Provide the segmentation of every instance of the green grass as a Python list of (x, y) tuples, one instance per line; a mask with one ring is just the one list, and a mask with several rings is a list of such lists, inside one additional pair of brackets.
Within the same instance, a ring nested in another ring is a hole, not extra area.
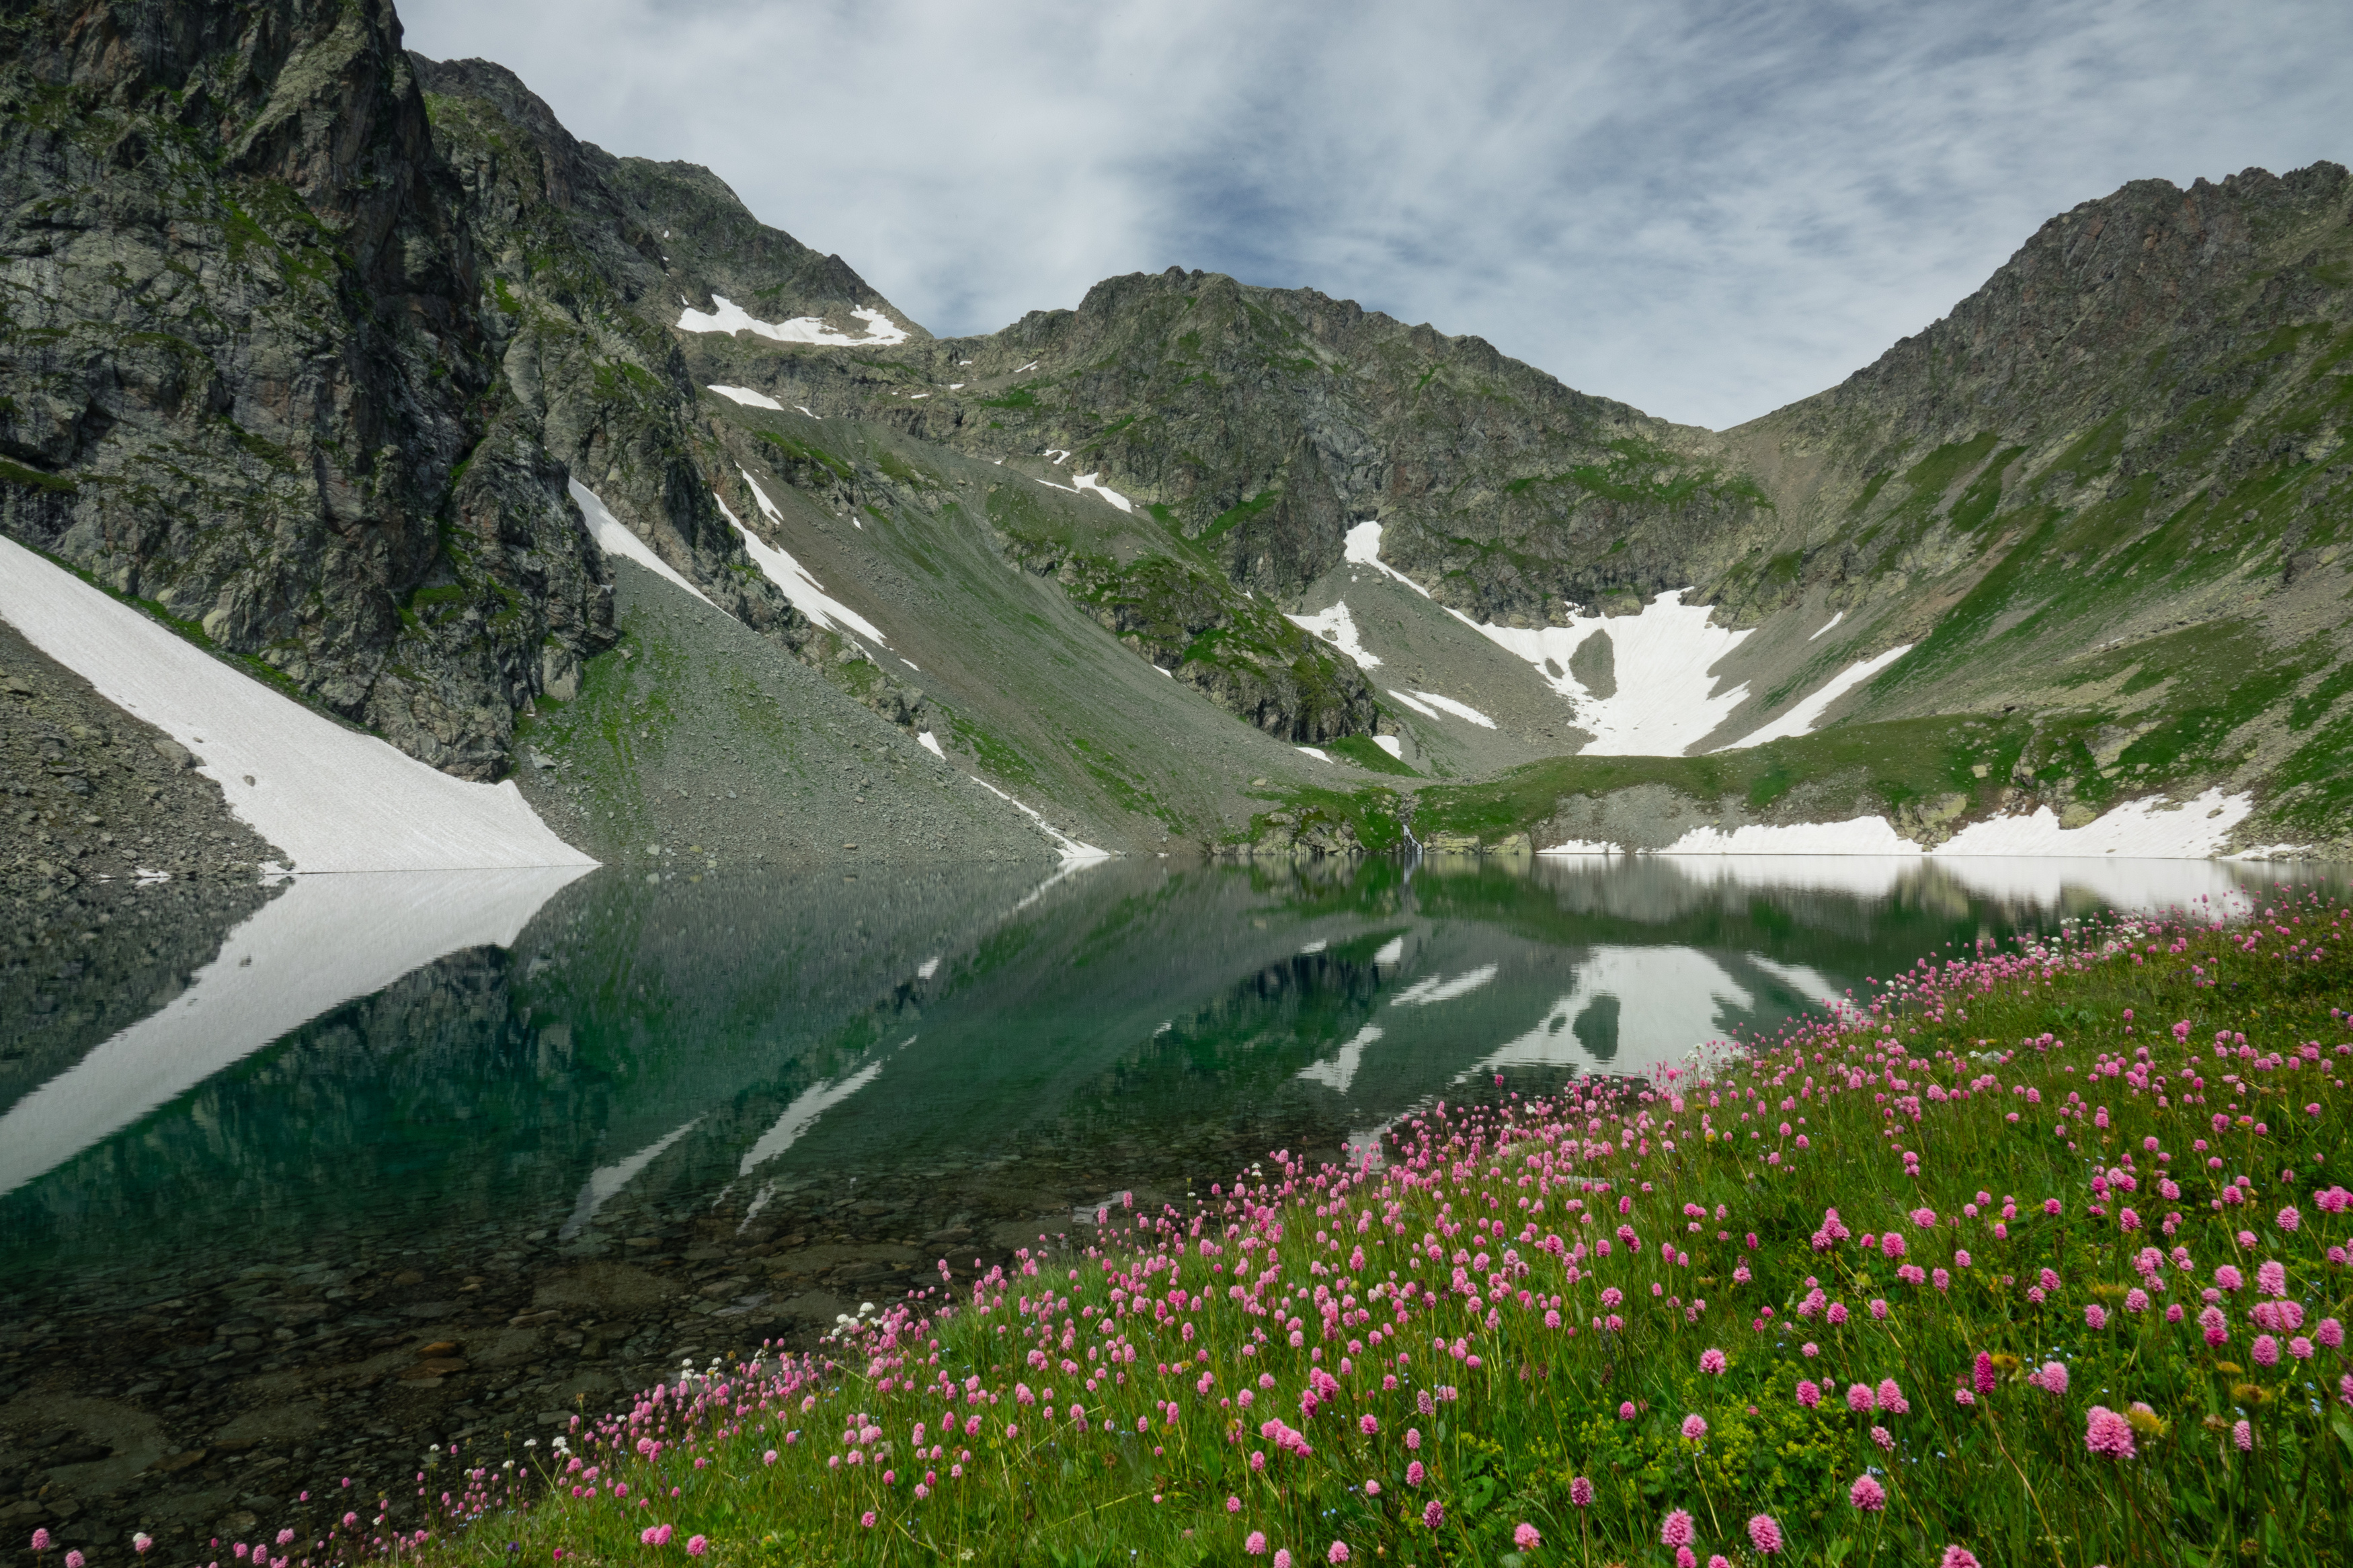
[[(1640, 1080), (1524, 1081), (1483, 1104), (1434, 1108), (1393, 1128), (1375, 1162), (1313, 1170), (1280, 1152), (1187, 1208), (1129, 1214), (1114, 1203), (1095, 1244), (1018, 1254), (845, 1322), (811, 1358), (778, 1355), (683, 1375), (618, 1415), (576, 1423), (557, 1454), (490, 1445), (428, 1464), (418, 1497), (448, 1496), (405, 1550), (428, 1561), (646, 1563), (692, 1551), (715, 1565), (956, 1563), (1669, 1563), (1662, 1537), (1742, 1563), (2020, 1563), (2299, 1564), (2339, 1560), (2353, 1529), (2353, 1375), (2346, 1360), (2348, 1121), (2345, 910), (2297, 900), (2240, 929), (2170, 921), (2086, 923), (2059, 940), (1927, 960), (1845, 1011)], [(374, 1555), (417, 1505), (391, 1503), (321, 1557)]]
[(29, 488), (67, 494), (76, 493), (79, 489), (77, 482), (68, 476), (54, 474), (0, 458), (0, 481)]
[(846, 483), (854, 478), (854, 471), (848, 461), (814, 446), (781, 433), (765, 429), (757, 432), (758, 438), (778, 448), (795, 462), (820, 468)]
[(1349, 735), (1324, 743), (1324, 749), (1377, 773), (1409, 777), (1422, 776), (1419, 772), (1378, 746), (1371, 737)]
[(2084, 771), (2068, 748), (2073, 733), (2056, 725), (2038, 729), (2027, 721), (1967, 715), (1836, 726), (1819, 733), (1702, 757), (1574, 756), (1524, 764), (1491, 781), (1424, 789), (1417, 797), (1415, 832), (1469, 834), (1489, 844), (1546, 823), (1569, 796), (1599, 796), (1641, 784), (1662, 784), (1701, 803), (1737, 799), (1760, 811), (1804, 782), (1846, 781), (1862, 796), (1887, 810), (1957, 793), (1970, 795), (1974, 808), (1989, 809), (2019, 759), (2027, 758), (2048, 783)]
[(1252, 518), (1271, 508), (1281, 500), (1281, 490), (1270, 489), (1219, 514), (1197, 537), (1197, 542), (1206, 544), (1214, 542)]

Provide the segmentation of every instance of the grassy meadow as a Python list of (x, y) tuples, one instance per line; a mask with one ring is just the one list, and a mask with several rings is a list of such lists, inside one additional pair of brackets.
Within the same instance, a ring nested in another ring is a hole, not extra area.
[(1437, 1106), (1398, 1124), (1362, 1164), (1313, 1168), (1279, 1152), (1185, 1211), (1110, 1207), (1088, 1240), (1043, 1244), (997, 1268), (943, 1258), (935, 1286), (839, 1323), (820, 1352), (684, 1368), (619, 1411), (585, 1411), (570, 1431), (424, 1457), (413, 1496), (351, 1502), (334, 1529), (220, 1544), (208, 1568), (385, 1556), (547, 1563), (1357, 1563), (1943, 1564), (2306, 1563), (2344, 1560), (2353, 1539), (2353, 1368), (2344, 1347), (2353, 1221), (2345, 1074), (2353, 1065), (2352, 913), (2334, 903), (2287, 894), (2227, 925), (2206, 914), (2083, 922), (2052, 942), (1949, 954), (1879, 983), (1836, 1016), (1711, 1050), (1648, 1081), (1570, 1079), (1549, 1097)]

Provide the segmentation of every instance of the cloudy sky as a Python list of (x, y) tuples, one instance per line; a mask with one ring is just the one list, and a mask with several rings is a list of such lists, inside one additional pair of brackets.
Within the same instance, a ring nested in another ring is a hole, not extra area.
[(1082, 0), (399, 0), (410, 46), (434, 58), (484, 56), (514, 68), (576, 133), (614, 152), (708, 164), (765, 221), (844, 259), (905, 311), (939, 334), (995, 331), (1031, 309), (1073, 306), (1098, 278), (1181, 264), (1271, 286), (1312, 287), (1450, 333), (1473, 333), (1576, 385), (1680, 421), (1725, 427), (1834, 383), (1968, 293), (2048, 216), (2137, 177), (2179, 182), (2353, 155), (2353, 5), (2246, 0), (1976, 0), (1942, 4), (1625, 4)]

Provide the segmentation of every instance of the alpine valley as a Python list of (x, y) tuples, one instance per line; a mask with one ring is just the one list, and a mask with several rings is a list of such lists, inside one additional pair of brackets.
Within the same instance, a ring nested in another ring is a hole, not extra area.
[[(484, 862), (489, 843), (655, 868), (880, 858), (1729, 848), (2017, 853), (2343, 855), (2353, 843), (2353, 177), (2334, 163), (2179, 186), (2143, 180), (2051, 218), (1970, 298), (1840, 384), (1731, 431), (1683, 427), (1570, 387), (1490, 345), (1324, 296), (1176, 268), (1114, 278), (985, 337), (935, 338), (834, 258), (762, 223), (707, 169), (615, 155), (577, 140), (503, 67), (406, 54), (387, 0), (26, 0), (0, 24), (0, 592), (12, 815), (52, 836), (8, 871), (14, 889), (124, 872)], [(280, 780), (320, 749), (310, 725), (364, 752), (377, 803), (451, 792), (403, 831)], [(156, 635), (229, 684), (218, 700), (137, 695)], [(168, 797), (145, 838), (83, 830)]]

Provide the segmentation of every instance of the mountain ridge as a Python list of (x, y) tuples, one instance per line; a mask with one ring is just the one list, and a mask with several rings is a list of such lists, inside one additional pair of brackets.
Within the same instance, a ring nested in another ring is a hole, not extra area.
[[(2338, 164), (2177, 185), (2142, 180), (2052, 217), (1953, 310), (1832, 387), (1722, 433), (1677, 425), (1572, 387), (1497, 349), (1324, 295), (1174, 268), (1102, 279), (1071, 309), (1031, 311), (993, 334), (937, 339), (834, 257), (761, 223), (709, 169), (617, 155), (577, 139), (511, 70), (404, 53), (388, 4), (46, 0), (12, 18), (0, 83), (0, 149), (47, 193), (0, 226), (0, 528), (277, 670), (310, 698), (460, 777), (499, 778), (616, 647), (610, 551), (654, 563), (894, 731), (1104, 845), (1347, 851), (1402, 841), (1419, 820), (1481, 847), (1561, 837), (1628, 734), (1670, 734), (1693, 757), (1785, 734), (1803, 787), (1772, 798), (1843, 800), (1931, 838), (2018, 812), (2085, 822), (2132, 799), (2253, 792), (2247, 835), (2340, 844), (2352, 806), (2353, 680), (2343, 616), (2353, 185)], [(1857, 752), (1805, 738), (1931, 719), (2010, 736), (1966, 788), (1853, 773)], [(1077, 620), (1004, 596), (999, 570), (1050, 584)], [(945, 675), (916, 610), (971, 630)], [(1120, 718), (1133, 658), (1173, 680)], [(1712, 813), (1702, 774), (1670, 771), (1681, 815)], [(812, 689), (786, 732), (836, 732)], [(1214, 783), (1188, 775), (1186, 754), (1219, 756)]]

